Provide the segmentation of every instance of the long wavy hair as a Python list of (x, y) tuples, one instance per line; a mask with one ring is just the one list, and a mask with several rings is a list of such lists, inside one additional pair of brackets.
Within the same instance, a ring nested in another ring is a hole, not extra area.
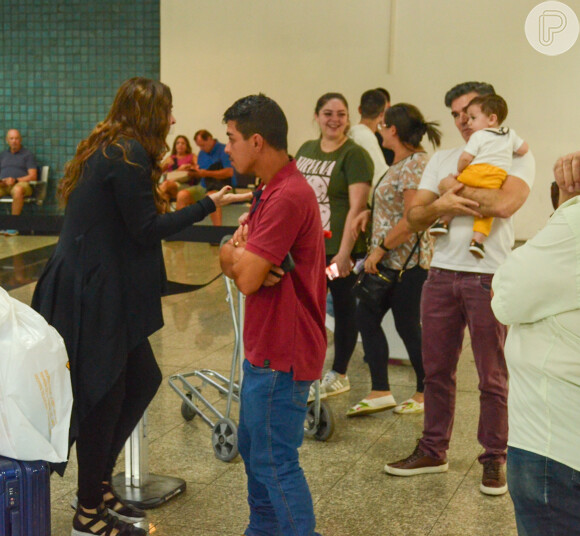
[(131, 165), (137, 165), (129, 160), (120, 138), (132, 138), (142, 145), (150, 158), (151, 166), (151, 186), (158, 212), (163, 212), (166, 206), (159, 193), (157, 185), (161, 175), (160, 158), (170, 149), (165, 140), (169, 132), (172, 103), (172, 96), (169, 87), (157, 81), (140, 77), (134, 77), (124, 82), (119, 89), (107, 117), (97, 125), (88, 137), (78, 144), (74, 158), (65, 165), (64, 176), (59, 183), (58, 194), (62, 203), (66, 205), (70, 196), (82, 178), (85, 163), (97, 150), (101, 150), (104, 156), (108, 157), (106, 151), (109, 146), (117, 146), (122, 150), (124, 161)]

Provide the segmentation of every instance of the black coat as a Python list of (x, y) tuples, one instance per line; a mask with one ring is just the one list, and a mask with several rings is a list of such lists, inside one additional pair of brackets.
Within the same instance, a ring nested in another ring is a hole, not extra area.
[(75, 404), (71, 433), (72, 441), (76, 436), (77, 425), (110, 389), (126, 365), (128, 352), (163, 325), (161, 296), (166, 280), (161, 244), (162, 239), (202, 219), (216, 208), (209, 197), (178, 212), (159, 215), (155, 207), (150, 178), (151, 163), (143, 147), (134, 140), (125, 139), (121, 142), (126, 147), (128, 160), (136, 165), (124, 162), (121, 149), (112, 145), (106, 149), (106, 158), (100, 148), (86, 163), (82, 176), (68, 201), (62, 230), (57, 247), (38, 282), (31, 304), (63, 337), (68, 351)]

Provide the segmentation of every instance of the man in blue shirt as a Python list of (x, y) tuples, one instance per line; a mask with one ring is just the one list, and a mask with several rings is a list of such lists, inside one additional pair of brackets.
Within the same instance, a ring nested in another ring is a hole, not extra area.
[[(201, 179), (200, 184), (191, 188), (182, 191), (189, 193), (190, 203), (194, 203), (201, 194), (203, 195), (217, 191), (227, 185), (235, 186), (234, 170), (231, 164), (228, 156), (225, 152), (225, 145), (216, 140), (207, 130), (200, 130), (194, 134), (194, 141), (200, 149), (197, 162), (199, 169), (192, 170), (188, 173), (191, 179)], [(218, 226), (222, 226), (222, 212), (220, 207), (215, 212), (211, 214), (211, 218), (214, 225)]]

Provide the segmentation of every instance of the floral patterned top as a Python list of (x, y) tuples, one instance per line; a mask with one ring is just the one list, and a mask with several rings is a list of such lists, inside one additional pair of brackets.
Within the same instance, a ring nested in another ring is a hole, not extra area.
[[(390, 231), (401, 219), (404, 213), (404, 191), (418, 188), (423, 172), (428, 161), (428, 157), (425, 152), (417, 152), (392, 165), (376, 186), (373, 196), (373, 215), (371, 241), (370, 245), (372, 249), (376, 248), (385, 238)], [(408, 241), (402, 244), (385, 254), (380, 263), (394, 269), (402, 269), (417, 240), (417, 234), (413, 234)], [(433, 252), (433, 244), (429, 233), (424, 233), (420, 244), (407, 264), (407, 270), (417, 265), (418, 258), (420, 255), (420, 266), (425, 269), (429, 268)]]

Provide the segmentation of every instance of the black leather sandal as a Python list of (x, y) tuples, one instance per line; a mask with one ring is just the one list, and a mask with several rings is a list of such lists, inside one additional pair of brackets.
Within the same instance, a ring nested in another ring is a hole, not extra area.
[(104, 502), (109, 511), (109, 513), (128, 523), (137, 523), (143, 521), (146, 516), (146, 512), (130, 504), (124, 502), (116, 493), (108, 482), (103, 482), (102, 484), (103, 496)]
[(88, 512), (79, 505), (73, 518), (73, 527), (71, 532), (71, 536), (146, 536), (149, 532), (122, 521), (109, 513), (105, 505), (102, 504), (97, 507), (96, 512)]

